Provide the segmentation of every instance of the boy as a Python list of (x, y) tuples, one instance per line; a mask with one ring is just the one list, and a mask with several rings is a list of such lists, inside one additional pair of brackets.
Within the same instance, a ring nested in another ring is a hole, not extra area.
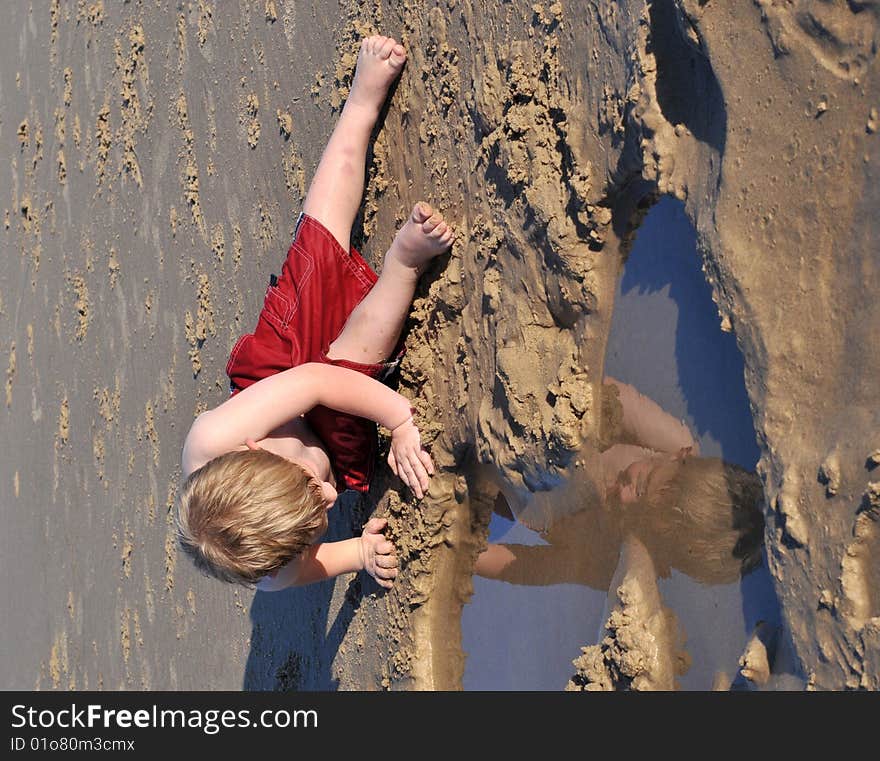
[(326, 514), (343, 488), (368, 491), (376, 448), (376, 422), (391, 430), (390, 467), (420, 499), (434, 470), (430, 456), (422, 449), (409, 400), (380, 382), (401, 360), (400, 335), (419, 277), (431, 259), (450, 248), (453, 230), (427, 203), (419, 202), (391, 244), (379, 279), (350, 243), (351, 229), (363, 195), (367, 145), (388, 91), (405, 64), (406, 50), (392, 38), (376, 35), (362, 40), (350, 95), (316, 169), (280, 279), (272, 276), (255, 333), (241, 337), (232, 351), (226, 368), (233, 388), (229, 400), (196, 418), (185, 441), (182, 459), (184, 484), (179, 501), (178, 524), (181, 545), (201, 569), (229, 582), (256, 583), (260, 590), (274, 591), (364, 569), (387, 589), (398, 574), (393, 545), (383, 537), (384, 519), (370, 519), (360, 537), (333, 543), (315, 542), (327, 528)]

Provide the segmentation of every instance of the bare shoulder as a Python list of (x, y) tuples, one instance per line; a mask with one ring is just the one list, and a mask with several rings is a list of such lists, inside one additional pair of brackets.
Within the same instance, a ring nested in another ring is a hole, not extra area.
[(199, 414), (193, 422), (184, 442), (182, 457), (182, 470), (184, 479), (207, 462), (223, 452), (212, 451), (210, 430), (213, 423), (209, 416), (218, 410), (211, 410)]
[(298, 556), (293, 559), (273, 573), (263, 577), (257, 582), (256, 587), (257, 591), (270, 592), (275, 592), (280, 591), (292, 586), (296, 586), (300, 572), (302, 563), (302, 556)]
[(184, 477), (214, 458), (243, 446), (247, 438), (260, 441), (280, 426), (310, 410), (317, 402), (315, 374), (310, 363), (279, 372), (258, 381), (226, 400), (217, 407), (199, 415), (193, 423), (185, 442), (182, 462)]
[(621, 472), (634, 462), (647, 459), (656, 454), (655, 450), (632, 444), (615, 444), (603, 452), (599, 456), (605, 474), (611, 474), (616, 478), (617, 473)]

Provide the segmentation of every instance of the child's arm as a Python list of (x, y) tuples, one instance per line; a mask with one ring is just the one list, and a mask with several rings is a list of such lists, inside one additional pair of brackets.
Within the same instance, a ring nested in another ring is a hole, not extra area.
[(256, 586), (261, 591), (279, 591), (292, 586), (301, 586), (335, 577), (341, 574), (365, 570), (383, 587), (390, 588), (397, 573), (397, 560), (392, 543), (384, 538), (382, 531), (388, 523), (385, 519), (373, 518), (366, 525), (361, 537), (337, 542), (315, 544), (306, 549), (302, 554), (280, 569), (274, 577), (264, 577)]
[(617, 544), (612, 552), (592, 547), (589, 539), (584, 545), (583, 535), (574, 534), (570, 544), (562, 545), (549, 544), (545, 545), (489, 544), (476, 560), (474, 573), (484, 578), (504, 581), (511, 584), (526, 586), (543, 586), (567, 583), (582, 584), (598, 590), (607, 589), (617, 560)]
[(622, 429), (623, 427), (622, 443), (633, 444), (660, 452), (676, 453), (683, 449), (690, 449), (693, 455), (699, 455), (699, 446), (688, 427), (663, 409), (654, 401), (638, 392), (634, 387), (607, 376), (604, 383), (617, 386), (623, 411)]
[[(339, 411), (371, 419), (393, 431), (399, 427), (398, 438), (406, 438), (411, 445), (400, 453), (407, 463), (417, 473), (427, 467), (423, 459), (412, 452), (411, 407), (407, 399), (378, 381), (356, 371), (321, 363), (307, 363), (269, 376), (243, 390), (216, 408), (201, 414), (194, 422), (184, 445), (183, 464), (184, 477), (214, 457), (233, 450), (249, 438), (259, 441), (282, 424), (303, 414), (320, 404)], [(426, 474), (423, 483), (427, 484)]]

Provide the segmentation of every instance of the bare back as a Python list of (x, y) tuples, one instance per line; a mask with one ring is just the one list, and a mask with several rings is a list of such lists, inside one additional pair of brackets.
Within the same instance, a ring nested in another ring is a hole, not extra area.
[(319, 473), (324, 476), (324, 469), (326, 465), (326, 480), (336, 489), (336, 478), (330, 463), (329, 456), (324, 445), (308, 424), (304, 417), (300, 416), (283, 424), (269, 433), (266, 437), (256, 442), (259, 447), (291, 460), (300, 460), (306, 458), (320, 465)]

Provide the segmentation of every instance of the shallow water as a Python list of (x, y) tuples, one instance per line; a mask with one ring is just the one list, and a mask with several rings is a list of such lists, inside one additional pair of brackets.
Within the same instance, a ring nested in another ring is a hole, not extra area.
[[(606, 375), (630, 384), (686, 424), (700, 445), (702, 457), (716, 457), (753, 471), (759, 455), (743, 380), (743, 362), (732, 334), (721, 332), (719, 317), (701, 269), (695, 233), (679, 202), (665, 196), (645, 218), (619, 286), (606, 359)], [(580, 654), (580, 647), (597, 643), (604, 622), (607, 589), (572, 583), (530, 586), (474, 577), (474, 595), (462, 615), (463, 647), (467, 655), (464, 679), (464, 689), (561, 690), (575, 671), (570, 661)], [(683, 689), (710, 689), (719, 671), (734, 679), (745, 643), (759, 620), (779, 622), (778, 606), (765, 562), (736, 582), (706, 585), (673, 568), (668, 578), (656, 581), (663, 604), (673, 610), (687, 636), (685, 648), (692, 664), (679, 681)], [(489, 543), (546, 545), (545, 540), (525, 526), (494, 515), (490, 527)], [(589, 517), (579, 523), (585, 552), (600, 549), (615, 552), (620, 537), (591, 535)], [(547, 562), (572, 563), (572, 552), (545, 553)], [(566, 577), (565, 569), (557, 569), (559, 576)]]

